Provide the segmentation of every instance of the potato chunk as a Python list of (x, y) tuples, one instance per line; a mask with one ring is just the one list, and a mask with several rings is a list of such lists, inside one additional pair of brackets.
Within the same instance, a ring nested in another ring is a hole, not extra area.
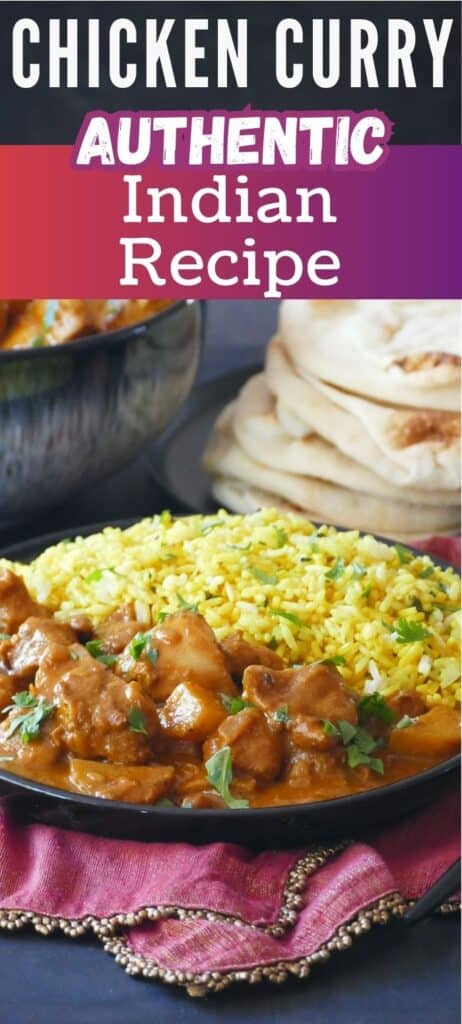
[(155, 665), (155, 679), (149, 691), (156, 700), (165, 700), (180, 682), (197, 683), (207, 689), (232, 695), (238, 693), (225, 664), (225, 658), (210, 627), (202, 616), (189, 611), (182, 611), (168, 616), (164, 622), (151, 631), (151, 647), (158, 651), (158, 659)]
[(126, 802), (151, 804), (157, 802), (165, 793), (173, 777), (174, 767), (161, 765), (139, 766), (129, 766), (73, 758), (70, 762), (70, 780), (79, 791), (88, 795)]
[(198, 742), (203, 741), (220, 723), (227, 715), (221, 699), (213, 691), (208, 690), (196, 683), (188, 682), (177, 685), (170, 695), (160, 713), (160, 720), (162, 729), (169, 738)]
[(252, 666), (246, 669), (243, 679), (243, 696), (252, 703), (266, 711), (273, 712), (281, 705), (287, 705), (290, 716), (300, 714), (311, 715), (320, 719), (326, 719), (334, 722), (342, 719), (357, 725), (357, 708), (355, 696), (345, 686), (341, 676), (333, 666), (317, 663), (305, 667), (275, 671), (259, 666)]
[(204, 760), (208, 759), (219, 750), (226, 746), (231, 747), (233, 769), (248, 773), (261, 780), (272, 780), (279, 774), (283, 752), (283, 746), (280, 732), (271, 728), (263, 714), (256, 709), (246, 708), (234, 715), (227, 717), (220, 725), (215, 734), (204, 743)]
[(439, 760), (444, 760), (459, 752), (460, 748), (460, 713), (454, 709), (444, 705), (438, 705), (419, 717), (416, 722), (404, 728), (391, 730), (389, 739), (388, 748), (391, 753), (401, 756), (428, 758)]

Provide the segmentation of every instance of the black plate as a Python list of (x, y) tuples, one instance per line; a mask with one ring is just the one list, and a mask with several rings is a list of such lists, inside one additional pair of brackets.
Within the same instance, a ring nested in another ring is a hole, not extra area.
[(154, 478), (171, 497), (175, 505), (186, 511), (209, 513), (217, 510), (217, 503), (210, 493), (210, 480), (201, 467), (201, 459), (206, 441), (218, 416), (226, 404), (234, 399), (249, 377), (261, 371), (262, 365), (253, 365), (219, 377), (196, 387), (176, 418), (163, 434), (160, 441), (151, 446), (145, 457)]
[[(0, 768), (0, 798), (9, 805), (16, 817), (71, 829), (118, 837), (159, 841), (185, 841), (195, 843), (230, 841), (258, 847), (264, 845), (281, 846), (307, 844), (326, 837), (364, 835), (370, 827), (380, 825), (404, 815), (434, 799), (459, 777), (460, 756), (456, 756), (430, 769), (410, 778), (369, 791), (327, 801), (270, 808), (252, 808), (241, 810), (196, 810), (131, 804), (80, 795), (29, 780)], [(86, 535), (102, 528), (106, 524), (89, 525), (83, 528), (52, 534), (5, 549), (1, 556), (28, 561), (46, 547), (70, 536)], [(446, 568), (448, 563), (433, 557), (434, 562)], [(128, 526), (131, 520), (109, 525)]]

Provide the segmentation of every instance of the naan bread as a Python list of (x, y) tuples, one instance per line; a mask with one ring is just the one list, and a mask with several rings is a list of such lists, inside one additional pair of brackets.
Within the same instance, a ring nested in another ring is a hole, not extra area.
[(311, 477), (301, 477), (264, 464), (249, 457), (233, 437), (232, 428), (233, 410), (227, 407), (218, 419), (203, 456), (204, 467), (212, 476), (229, 477), (247, 485), (275, 494), (290, 504), (300, 508), (318, 521), (334, 523), (349, 528), (367, 530), (391, 536), (404, 532), (408, 533), (411, 526), (413, 535), (450, 531), (456, 528), (458, 520), (458, 508), (422, 506), (354, 491)]
[(458, 413), (431, 409), (426, 410), (395, 408), (362, 398), (322, 382), (313, 376), (299, 376), (280, 338), (274, 338), (269, 345), (266, 362), (266, 378), (268, 386), (277, 399), (277, 414), (286, 431), (291, 432), (291, 423), (295, 424), (295, 436), (300, 437), (301, 424), (305, 424), (305, 433), (315, 432), (335, 446), (341, 452), (367, 468), (395, 487), (429, 491), (435, 489), (454, 492), (460, 488), (460, 421)]
[[(312, 522), (316, 522), (316, 516), (289, 503), (273, 494), (240, 482), (232, 478), (218, 476), (213, 479), (211, 490), (219, 505), (240, 514), (247, 514), (252, 513), (262, 508), (274, 508), (285, 512), (303, 516)], [(415, 530), (412, 534), (395, 532), (391, 539), (408, 544), (428, 537), (428, 533), (418, 534)], [(445, 535), (452, 536), (458, 531), (450, 531)], [(331, 523), (325, 520), (329, 526), (337, 524)]]
[(372, 495), (394, 498), (417, 504), (456, 506), (459, 499), (458, 491), (423, 490), (408, 487), (403, 495), (403, 489), (386, 481), (368, 468), (355, 461), (315, 433), (307, 432), (307, 426), (295, 423), (295, 436), (285, 430), (276, 414), (276, 403), (267, 386), (264, 373), (249, 378), (232, 406), (231, 423), (232, 433), (244, 451), (252, 458), (266, 465), (302, 476), (307, 476), (334, 482), (340, 486)]
[(427, 409), (457, 411), (459, 407), (460, 373), (461, 304), (457, 301), (423, 300), (324, 300), (286, 300), (281, 303), (278, 332), (298, 373), (310, 379), (314, 377), (353, 393), (393, 404)]

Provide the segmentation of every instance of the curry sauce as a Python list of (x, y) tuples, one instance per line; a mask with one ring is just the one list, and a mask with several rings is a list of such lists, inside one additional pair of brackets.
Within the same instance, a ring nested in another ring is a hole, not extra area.
[(102, 798), (145, 804), (168, 803), (196, 808), (270, 806), (328, 799), (370, 789), (419, 773), (459, 752), (460, 711), (440, 703), (429, 710), (415, 691), (396, 693), (387, 701), (377, 692), (361, 698), (347, 687), (337, 666), (327, 661), (295, 666), (286, 665), (276, 652), (235, 632), (219, 643), (205, 619), (189, 607), (167, 616), (155, 626), (138, 621), (133, 604), (123, 605), (95, 629), (84, 614), (62, 623), (30, 597), (21, 579), (8, 570), (0, 572), (0, 763), (7, 771), (57, 787)]

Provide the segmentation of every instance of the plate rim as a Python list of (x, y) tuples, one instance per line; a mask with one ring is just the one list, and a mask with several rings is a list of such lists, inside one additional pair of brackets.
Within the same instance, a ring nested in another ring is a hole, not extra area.
[[(421, 772), (387, 784), (328, 800), (295, 803), (264, 807), (230, 808), (203, 808), (199, 809), (179, 807), (172, 808), (110, 800), (54, 787), (14, 773), (0, 767), (0, 781), (12, 788), (96, 810), (133, 815), (153, 816), (153, 820), (164, 818), (167, 824), (179, 819), (179, 811), (183, 822), (198, 821), (204, 815), (207, 821), (219, 821), (224, 818), (229, 822), (232, 815), (236, 821), (243, 816), (243, 823), (269, 817), (275, 821), (280, 817), (309, 815), (310, 810), (320, 813), (334, 811), (337, 806), (357, 808), (363, 803), (367, 804), (375, 796), (399, 794), (403, 790), (408, 791), (442, 776), (454, 772), (461, 763), (461, 754), (459, 753)], [(36, 553), (64, 539), (90, 535), (107, 527), (126, 528), (141, 520), (137, 517), (127, 519), (109, 521), (57, 531), (26, 540), (0, 549), (0, 557), (20, 561), (19, 553), (36, 545)], [(439, 557), (430, 555), (431, 560), (444, 569), (450, 568), (460, 577), (454, 566)], [(390, 539), (370, 534), (390, 547), (395, 546)], [(420, 556), (426, 553), (407, 544), (408, 549)], [(335, 527), (341, 532), (345, 531), (341, 528)]]

